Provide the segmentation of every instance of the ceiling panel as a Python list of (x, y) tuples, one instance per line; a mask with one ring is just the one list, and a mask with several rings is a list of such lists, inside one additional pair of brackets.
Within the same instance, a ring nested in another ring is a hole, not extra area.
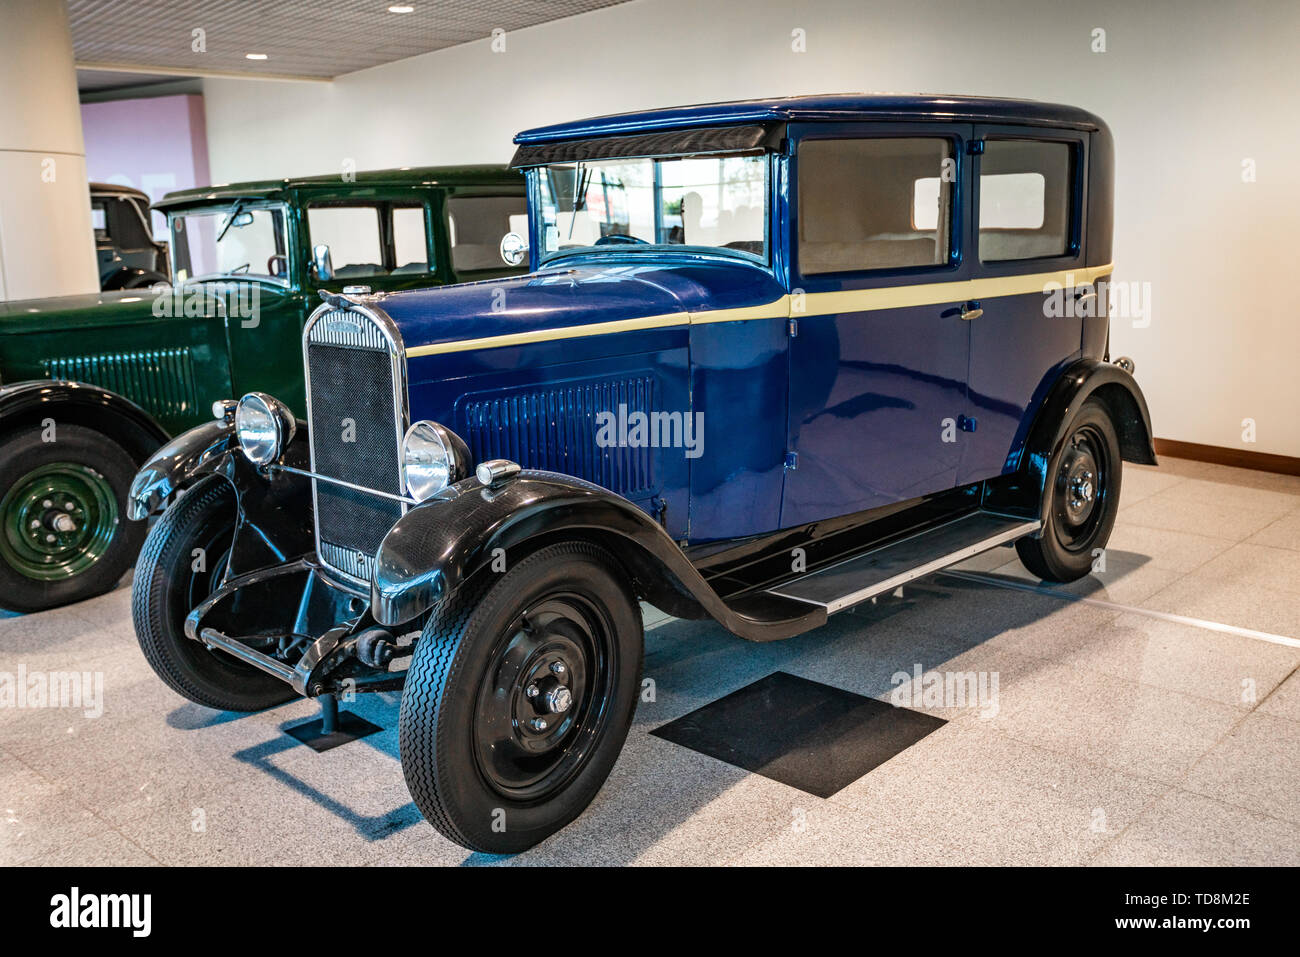
[[(404, 0), (415, 10), (401, 15), (387, 12), (394, 0), (182, 0), (67, 0), (76, 60), (82, 64), (205, 72), (267, 74), (327, 78), (490, 36), (493, 29), (515, 30), (618, 4), (627, 0)], [(205, 53), (192, 50), (195, 29), (204, 30)], [(247, 60), (247, 53), (266, 53), (266, 60)]]

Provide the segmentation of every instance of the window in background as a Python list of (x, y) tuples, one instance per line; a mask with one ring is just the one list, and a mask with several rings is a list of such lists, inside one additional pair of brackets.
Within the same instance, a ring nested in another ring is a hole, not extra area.
[(518, 232), (519, 217), (526, 216), (526, 198), (522, 196), (452, 196), (447, 201), (448, 222), (452, 265), (456, 272), (508, 268), (500, 256), (500, 244), (503, 237), (512, 230)]
[(852, 271), (942, 265), (948, 263), (951, 249), (953, 141), (939, 137), (805, 140), (798, 148), (798, 242), (800, 269), (804, 275)]
[(384, 268), (379, 227), (379, 210), (373, 206), (356, 206), (330, 205), (308, 207), (308, 224), (311, 247), (324, 243), (329, 246), (335, 279), (388, 274)]
[(1005, 261), (1060, 256), (1067, 253), (1071, 244), (1072, 148), (1069, 144), (1027, 140), (988, 140), (980, 160), (979, 195), (979, 254), (982, 261)]
[(430, 272), (429, 263), (425, 211), (424, 206), (411, 206), (409, 207), (393, 207), (392, 212), (393, 237), (395, 254), (393, 275)]

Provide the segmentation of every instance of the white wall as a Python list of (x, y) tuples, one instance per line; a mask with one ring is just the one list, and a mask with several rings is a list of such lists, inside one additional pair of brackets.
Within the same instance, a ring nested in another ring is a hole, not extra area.
[(63, 4), (46, 0), (0, 0), (0, 125), (0, 300), (92, 292), (99, 290), (81, 124), (70, 34)]
[[(1115, 279), (1151, 283), (1152, 320), (1146, 328), (1115, 322), (1111, 351), (1134, 356), (1160, 437), (1300, 456), (1300, 380), (1295, 371), (1300, 342), (1294, 235), (1300, 221), (1300, 74), (1293, 59), (1300, 46), (1300, 5), (1284, 0), (1246, 5), (1168, 0), (1079, 2), (932, 0), (781, 2), (774, 0), (638, 0), (628, 4), (510, 34), (503, 53), (493, 53), (488, 39), (316, 84), (205, 80), (212, 173), (217, 181), (337, 171), (349, 160), (359, 169), (424, 164), (506, 161), (518, 129), (588, 115), (675, 104), (800, 93), (875, 90), (1003, 95), (1065, 102), (1096, 111), (1113, 127), (1117, 150)], [(1092, 29), (1106, 30), (1107, 53), (1092, 53)], [(806, 30), (807, 53), (792, 52), (793, 30)], [(1256, 421), (1257, 442), (1242, 442), (1242, 420)], [(1256, 163), (1257, 182), (1242, 182), (1244, 159)]]

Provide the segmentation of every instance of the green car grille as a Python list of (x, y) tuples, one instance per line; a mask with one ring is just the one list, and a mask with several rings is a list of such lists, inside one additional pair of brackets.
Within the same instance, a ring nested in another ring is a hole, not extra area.
[(173, 348), (54, 358), (43, 363), (49, 378), (81, 382), (99, 386), (129, 398), (156, 417), (163, 419), (192, 415), (198, 403), (193, 360), (189, 348)]

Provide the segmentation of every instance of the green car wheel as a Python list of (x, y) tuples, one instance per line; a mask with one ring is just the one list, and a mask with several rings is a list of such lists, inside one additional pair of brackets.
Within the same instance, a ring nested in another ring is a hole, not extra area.
[(132, 564), (146, 532), (145, 524), (126, 520), (126, 496), (137, 465), (123, 448), (93, 430), (71, 424), (55, 425), (51, 433), (35, 425), (0, 438), (0, 608), (23, 612), (40, 611), (100, 594), (112, 588)]

